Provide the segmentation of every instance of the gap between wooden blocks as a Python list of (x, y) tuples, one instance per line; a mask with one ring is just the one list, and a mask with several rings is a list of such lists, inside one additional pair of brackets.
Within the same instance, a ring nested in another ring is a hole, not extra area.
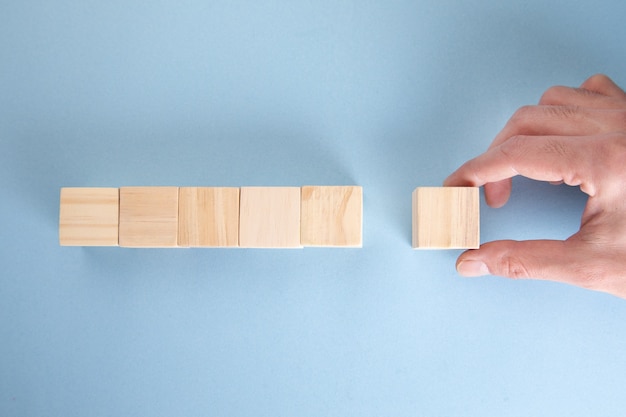
[(417, 249), (476, 249), (480, 247), (479, 218), (479, 192), (477, 187), (417, 187), (412, 194), (412, 248)]

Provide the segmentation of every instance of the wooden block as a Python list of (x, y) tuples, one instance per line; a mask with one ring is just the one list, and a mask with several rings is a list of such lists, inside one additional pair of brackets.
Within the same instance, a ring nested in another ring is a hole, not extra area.
[(120, 192), (119, 245), (125, 247), (176, 247), (178, 231), (178, 187), (121, 187)]
[(118, 238), (119, 189), (115, 188), (62, 188), (60, 194), (59, 239), (60, 246), (118, 246)]
[(362, 247), (362, 187), (356, 186), (304, 186), (301, 191), (301, 245), (306, 246), (357, 247)]
[(239, 221), (239, 188), (211, 187), (180, 187), (179, 192), (178, 245), (182, 247), (238, 247)]
[(239, 241), (240, 247), (255, 248), (300, 248), (300, 187), (242, 187), (240, 197), (240, 218)]
[(480, 246), (479, 227), (479, 192), (477, 187), (417, 187), (412, 194), (412, 231), (413, 239), (412, 244), (413, 248), (426, 249), (474, 249)]

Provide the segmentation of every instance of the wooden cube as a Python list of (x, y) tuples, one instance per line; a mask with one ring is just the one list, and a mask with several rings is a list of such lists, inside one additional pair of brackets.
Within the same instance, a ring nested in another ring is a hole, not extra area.
[(118, 238), (119, 189), (115, 188), (62, 188), (60, 194), (59, 237), (59, 244), (65, 246), (118, 246)]
[(240, 218), (239, 241), (240, 247), (253, 248), (300, 248), (300, 187), (242, 187), (240, 194)]
[(178, 232), (178, 187), (121, 187), (120, 192), (119, 245), (125, 247), (176, 247)]
[(479, 192), (477, 187), (417, 187), (412, 194), (412, 247), (420, 249), (474, 249), (480, 246), (479, 228)]
[(239, 188), (213, 187), (180, 187), (179, 192), (178, 237), (178, 245), (182, 247), (238, 247), (239, 221)]
[(354, 186), (304, 186), (301, 191), (301, 242), (303, 246), (357, 247), (362, 247), (362, 187)]

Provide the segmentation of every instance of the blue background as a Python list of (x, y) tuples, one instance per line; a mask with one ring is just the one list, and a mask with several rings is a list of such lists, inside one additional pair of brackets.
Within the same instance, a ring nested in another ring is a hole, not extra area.
[[(0, 227), (0, 416), (417, 416), (622, 416), (626, 407), (626, 301), (557, 283), (492, 278), (461, 279), (453, 267), (459, 251), (413, 251), (410, 247), (410, 195), (417, 185), (437, 185), (461, 163), (483, 151), (516, 108), (536, 102), (544, 90), (554, 84), (577, 85), (593, 73), (604, 72), (626, 86), (626, 3), (621, 0), (347, 1), (90, 1), (3, 1), (0, 5)], [(247, 250), (139, 250), (115, 248), (71, 248), (58, 246), (58, 193), (61, 186), (188, 185), (308, 185), (358, 184), (364, 187), (364, 249)], [(576, 231), (586, 198), (576, 189), (518, 179), (509, 205), (495, 211), (482, 205), (482, 242), (500, 238), (565, 238)]]

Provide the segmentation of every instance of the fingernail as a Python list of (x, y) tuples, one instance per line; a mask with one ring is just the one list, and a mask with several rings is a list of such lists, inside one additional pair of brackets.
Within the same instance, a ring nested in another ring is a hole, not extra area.
[(458, 264), (457, 269), (458, 273), (463, 276), (468, 277), (475, 277), (487, 275), (490, 273), (488, 268), (486, 264), (480, 261), (468, 260), (467, 261), (463, 261)]

